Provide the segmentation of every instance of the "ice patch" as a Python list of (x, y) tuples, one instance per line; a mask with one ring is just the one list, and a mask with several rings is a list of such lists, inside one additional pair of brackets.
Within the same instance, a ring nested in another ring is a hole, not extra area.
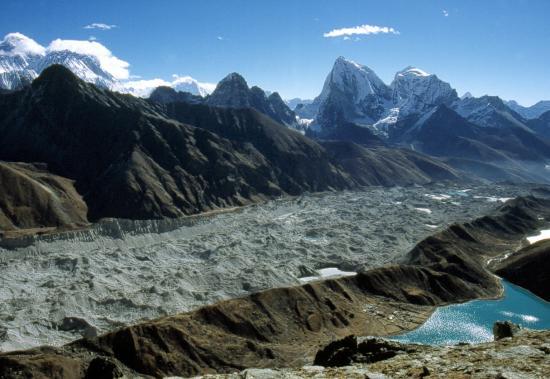
[(317, 280), (327, 279), (332, 278), (348, 276), (353, 276), (357, 274), (356, 272), (351, 272), (343, 271), (337, 268), (333, 267), (330, 267), (317, 270), (318, 275), (316, 276), (303, 277), (298, 279), (301, 283), (305, 283)]
[(415, 210), (428, 214), (432, 214), (432, 210), (427, 208), (415, 208)]
[(531, 245), (539, 241), (543, 240), (550, 239), (550, 229), (545, 229), (547, 230), (542, 230), (536, 235), (528, 237), (527, 238), (527, 239)]
[(502, 197), (484, 196), (474, 196), (475, 199), (485, 199), (489, 202), (500, 202), (504, 203), (508, 201), (514, 199), (512, 198), (506, 197)]
[(535, 323), (541, 320), (538, 317), (530, 315), (524, 314), (520, 314), (508, 311), (502, 311), (501, 314), (507, 317), (512, 318), (518, 318), (527, 323)]
[(436, 195), (432, 194), (425, 194), (425, 196), (431, 199), (435, 200), (444, 201), (442, 200), (447, 200), (453, 198), (449, 195), (443, 194)]

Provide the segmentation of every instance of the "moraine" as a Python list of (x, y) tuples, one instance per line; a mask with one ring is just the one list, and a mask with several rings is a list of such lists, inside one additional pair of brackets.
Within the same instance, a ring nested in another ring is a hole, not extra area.
[[(34, 241), (23, 241), (18, 247), (3, 241), (0, 248), (0, 350), (4, 351), (46, 344), (59, 345), (79, 337), (83, 330), (63, 331), (59, 329), (66, 317), (82, 318), (100, 333), (137, 321), (190, 310), (199, 306), (269, 288), (300, 284), (300, 278), (322, 279), (325, 274), (344, 275), (398, 261), (420, 240), (454, 222), (467, 221), (495, 208), (501, 203), (487, 200), (513, 197), (531, 192), (528, 186), (483, 186), (467, 188), (434, 185), (425, 187), (393, 188), (371, 188), (360, 191), (316, 194), (278, 200), (242, 208), (237, 211), (173, 221), (105, 221), (88, 230), (67, 233), (62, 235), (37, 237)], [(429, 209), (431, 213), (418, 211), (418, 208)]]

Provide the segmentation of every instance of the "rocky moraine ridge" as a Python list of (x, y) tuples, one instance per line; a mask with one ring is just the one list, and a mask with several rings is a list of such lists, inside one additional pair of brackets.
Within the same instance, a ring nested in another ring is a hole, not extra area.
[[(145, 322), (96, 337), (85, 338), (59, 348), (42, 347), (25, 351), (0, 354), (0, 376), (8, 378), (40, 376), (64, 378), (93, 377), (100, 374), (109, 377), (126, 376), (161, 377), (235, 372), (248, 368), (300, 367), (313, 364), (321, 349), (331, 342), (350, 335), (367, 336), (389, 335), (414, 328), (426, 320), (436, 306), (479, 298), (494, 298), (500, 296), (502, 289), (498, 280), (486, 267), (487, 261), (517, 251), (524, 237), (547, 224), (550, 219), (550, 200), (529, 196), (509, 201), (491, 214), (463, 224), (455, 224), (425, 239), (409, 252), (402, 263), (361, 272), (354, 276), (315, 282), (296, 287), (270, 289), (241, 298), (224, 301), (186, 313)], [(522, 369), (523, 357), (513, 351), (528, 351), (538, 363), (548, 359), (544, 348), (548, 335), (542, 332), (494, 348), (513, 363), (512, 368)], [(415, 369), (414, 364), (405, 365), (417, 354), (437, 354), (440, 360), (443, 353), (428, 348), (400, 346), (408, 355), (399, 354), (398, 360), (368, 366), (367, 371), (396, 373), (400, 370)], [(426, 362), (419, 375), (427, 376), (434, 371), (432, 363)], [(467, 357), (463, 363), (473, 371), (477, 367)], [(468, 350), (464, 347), (448, 352), (456, 356)], [(487, 346), (483, 345), (475, 349), (481, 359)], [(383, 344), (372, 351), (392, 351)], [(523, 344), (531, 345), (527, 348), (505, 349)]]

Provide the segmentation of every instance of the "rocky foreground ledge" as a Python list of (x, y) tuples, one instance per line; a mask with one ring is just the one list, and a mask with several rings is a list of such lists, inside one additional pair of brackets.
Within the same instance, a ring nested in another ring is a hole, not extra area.
[[(486, 269), (486, 262), (516, 252), (522, 245), (525, 237), (546, 225), (550, 219), (550, 201), (533, 197), (524, 197), (507, 202), (494, 213), (464, 224), (456, 224), (422, 241), (408, 253), (404, 263), (362, 272), (355, 276), (312, 283), (296, 287), (271, 289), (240, 298), (221, 302), (189, 312), (125, 327), (98, 337), (85, 338), (59, 348), (46, 347), (0, 354), (0, 378), (61, 378), (144, 377), (191, 376), (220, 373), (234, 373), (250, 368), (301, 367), (312, 364), (320, 348), (350, 335), (369, 336), (387, 336), (415, 328), (427, 319), (436, 306), (482, 298), (496, 298), (503, 292), (498, 279)], [(403, 367), (415, 368), (415, 360), (429, 356), (427, 347), (419, 347), (410, 353), (418, 355), (403, 358)], [(549, 334), (541, 333), (538, 338), (547, 343)], [(373, 370), (384, 373), (383, 367), (369, 366)], [(348, 377), (344, 372), (335, 377)], [(517, 356), (523, 348), (512, 352)], [(429, 367), (420, 376), (429, 374)], [(482, 366), (484, 358), (477, 361)], [(477, 345), (470, 348), (476, 352)]]
[[(449, 379), (470, 378), (516, 379), (529, 378), (547, 378), (550, 371), (550, 331), (522, 330), (507, 337), (499, 337), (495, 334), (495, 341), (476, 345), (464, 344), (444, 347), (398, 343), (379, 339), (368, 339), (358, 343), (357, 338), (351, 337), (335, 342), (324, 349), (318, 355), (324, 355), (325, 362), (315, 362), (316, 365), (303, 367), (298, 369), (250, 369), (234, 374), (202, 376), (206, 379), (296, 379), (309, 378), (313, 379), (334, 378), (367, 379), (404, 378), (445, 378)], [(502, 326), (511, 325), (507, 323), (496, 323)]]

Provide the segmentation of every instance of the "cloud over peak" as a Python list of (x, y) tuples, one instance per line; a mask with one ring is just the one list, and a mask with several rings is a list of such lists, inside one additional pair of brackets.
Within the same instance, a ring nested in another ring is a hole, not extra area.
[(10, 33), (5, 36), (3, 40), (0, 41), (0, 55), (6, 55), (13, 56), (18, 55), (22, 56), (29, 55), (45, 55), (46, 49), (42, 46), (32, 39), (20, 33), (16, 32), (14, 33)]
[(382, 26), (364, 24), (359, 26), (343, 28), (335, 29), (330, 31), (323, 34), (324, 38), (347, 37), (357, 35), (395, 34), (401, 34), (397, 30), (392, 27)]
[(106, 30), (110, 30), (117, 27), (117, 25), (101, 23), (91, 23), (93, 24), (89, 24), (83, 27), (85, 29), (93, 29)]
[(68, 40), (56, 39), (50, 43), (47, 49), (48, 52), (53, 51), (70, 51), (78, 54), (94, 56), (99, 61), (101, 68), (110, 74), (116, 79), (129, 79), (129, 63), (118, 58), (112, 54), (112, 52), (100, 43), (95, 41), (73, 40)]

